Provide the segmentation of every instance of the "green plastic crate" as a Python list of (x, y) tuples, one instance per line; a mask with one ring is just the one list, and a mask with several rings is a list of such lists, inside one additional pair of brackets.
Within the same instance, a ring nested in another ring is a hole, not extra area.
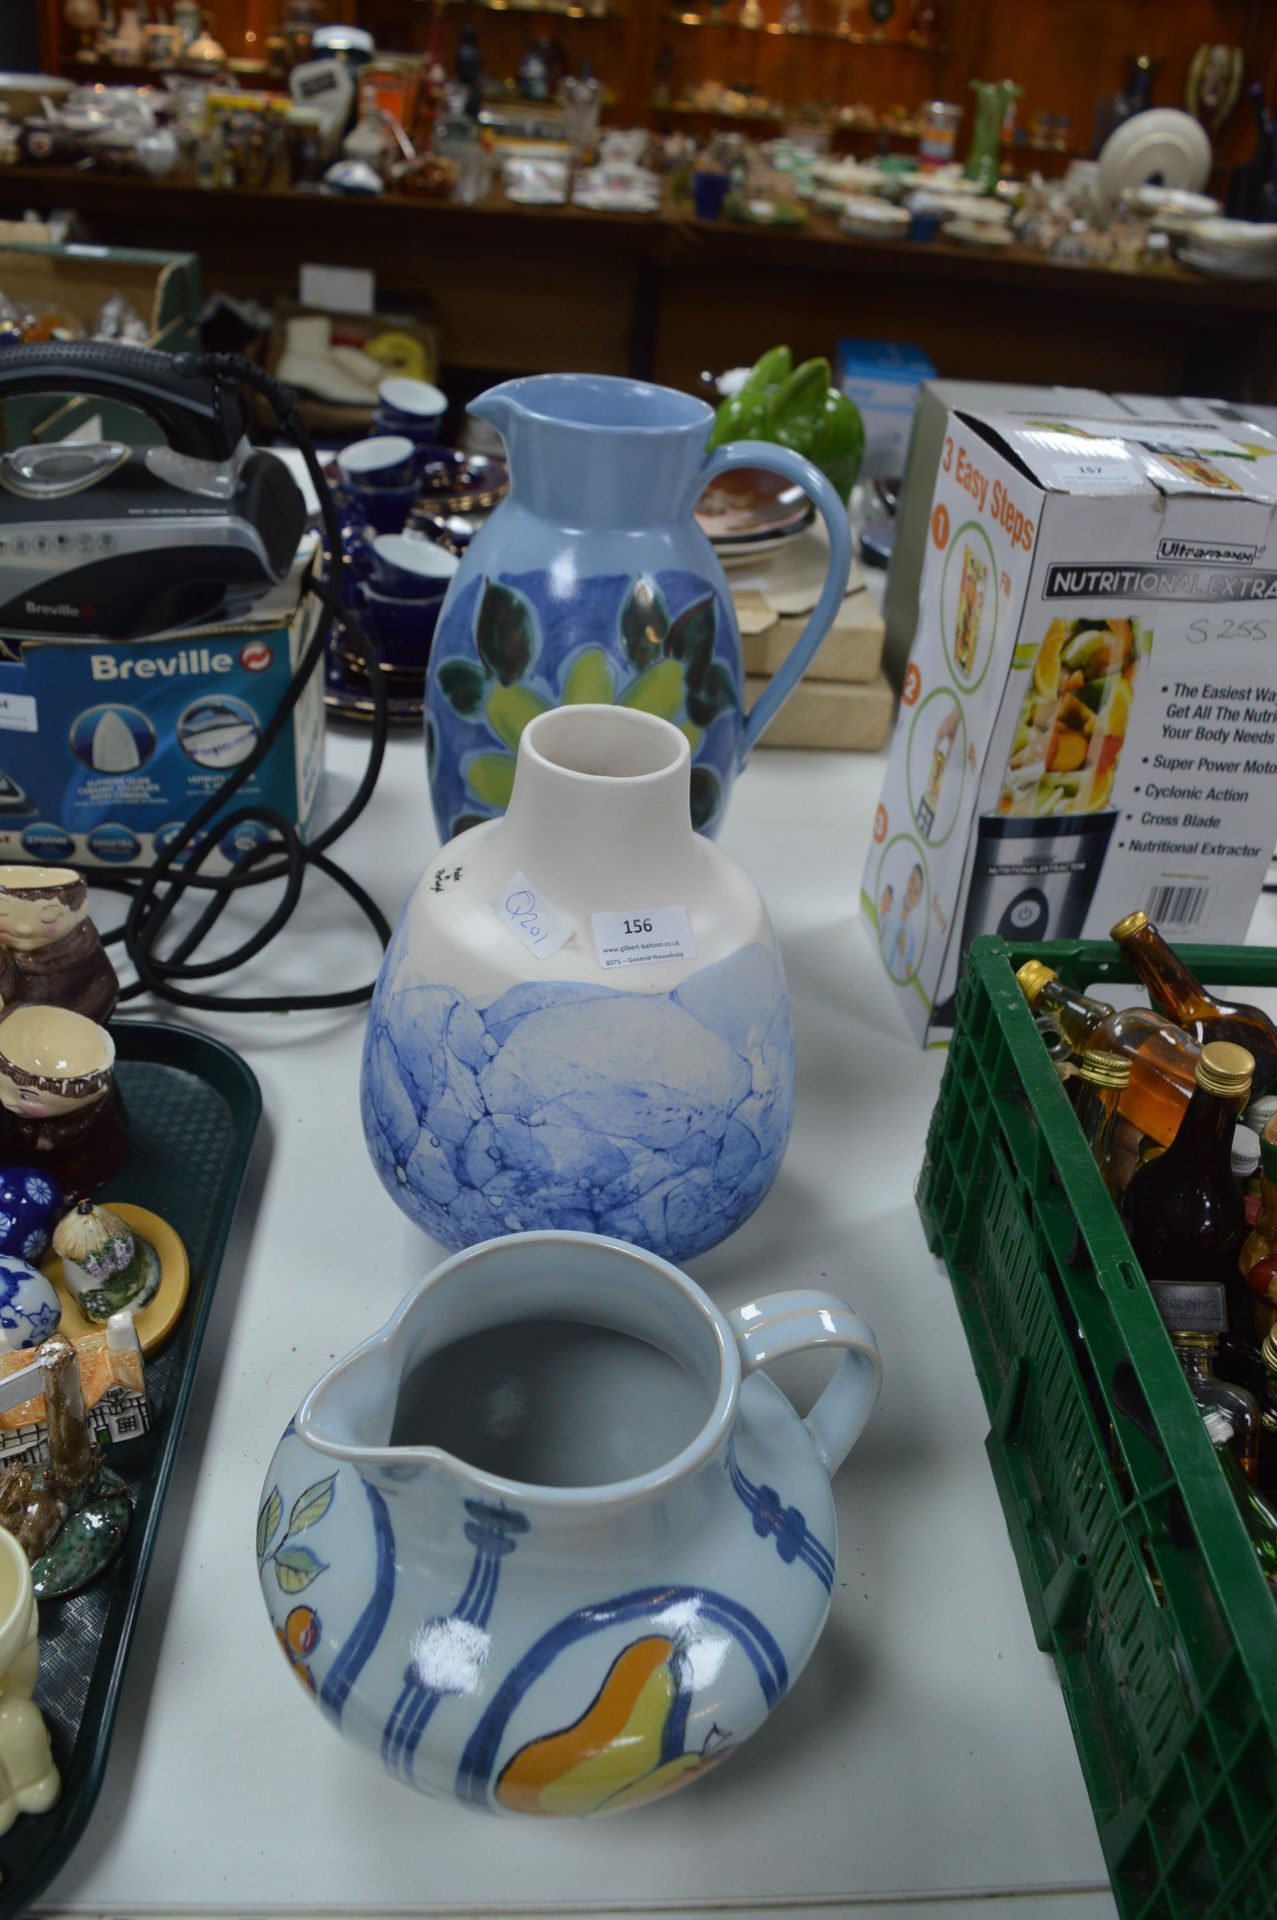
[[(1040, 1648), (1054, 1654), (1115, 1897), (1125, 1920), (1272, 1920), (1277, 1911), (1277, 1605), (1265, 1581), (1137, 1262), (1013, 972), (1025, 958), (1040, 957), (1076, 988), (1136, 978), (1113, 944), (1072, 942), (1017, 948), (987, 937), (976, 941), (958, 995), (953, 1040), (929, 1134), (917, 1199), (932, 1248), (946, 1260), (991, 1423), (987, 1446)], [(1277, 949), (1186, 946), (1179, 951), (1203, 981), (1232, 988), (1277, 987)]]

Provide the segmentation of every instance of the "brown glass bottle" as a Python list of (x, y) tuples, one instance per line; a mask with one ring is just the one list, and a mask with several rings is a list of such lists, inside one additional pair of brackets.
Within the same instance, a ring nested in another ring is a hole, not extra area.
[(1225, 1287), (1229, 1330), (1221, 1342), (1221, 1368), (1226, 1375), (1248, 1386), (1258, 1367), (1251, 1295), (1236, 1263), (1245, 1234), (1244, 1200), (1230, 1169), (1231, 1138), (1239, 1109), (1249, 1090), (1254, 1060), (1242, 1046), (1214, 1041), (1203, 1048), (1197, 1067), (1197, 1085), (1175, 1138), (1167, 1150), (1138, 1169), (1122, 1197), (1121, 1210), (1135, 1252), (1148, 1278), (1186, 1282), (1214, 1282)]
[(1221, 1335), (1227, 1330), (1227, 1309), (1222, 1285), (1150, 1281), (1150, 1289), (1196, 1403), (1204, 1416), (1211, 1408), (1222, 1412), (1230, 1422), (1232, 1451), (1250, 1481), (1258, 1478), (1260, 1435), (1260, 1412), (1255, 1397), (1243, 1388), (1220, 1378), (1213, 1369)]
[(1261, 1094), (1277, 1076), (1277, 1027), (1261, 1008), (1244, 1003), (1224, 1002), (1212, 996), (1163, 938), (1141, 910), (1126, 916), (1111, 929), (1111, 935), (1140, 974), (1155, 1009), (1174, 1021), (1201, 1045), (1213, 1040), (1228, 1041), (1247, 1048), (1256, 1060), (1254, 1091)]
[(1091, 1049), (1129, 1057), (1132, 1067), (1131, 1079), (1118, 1100), (1119, 1111), (1143, 1134), (1169, 1147), (1193, 1094), (1199, 1046), (1163, 1016), (1143, 1007), (1118, 1009), (1064, 985), (1053, 970), (1037, 960), (1027, 962), (1017, 970), (1017, 981), (1036, 1017), (1047, 1016), (1079, 1055)]
[(1277, 1115), (1265, 1124), (1261, 1140), (1261, 1175), (1258, 1213), (1253, 1226), (1242, 1245), (1239, 1256), (1239, 1270), (1251, 1286), (1257, 1334), (1262, 1337), (1274, 1323), (1274, 1309), (1269, 1293), (1271, 1267), (1251, 1278), (1256, 1269), (1277, 1257)]
[(1074, 1104), (1078, 1120), (1109, 1191), (1116, 1199), (1125, 1188), (1136, 1167), (1141, 1136), (1120, 1118), (1119, 1101), (1131, 1078), (1131, 1061), (1123, 1056), (1095, 1049), (1084, 1052), (1074, 1071), (1073, 1084), (1076, 1089)]
[(1272, 1327), (1266, 1335), (1260, 1349), (1261, 1375), (1258, 1399), (1260, 1414), (1259, 1462), (1258, 1480), (1261, 1488), (1270, 1493), (1277, 1491), (1277, 1327)]

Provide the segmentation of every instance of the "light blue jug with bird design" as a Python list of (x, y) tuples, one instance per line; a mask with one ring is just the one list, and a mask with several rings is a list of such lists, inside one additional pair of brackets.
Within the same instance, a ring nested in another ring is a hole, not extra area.
[[(732, 783), (750, 750), (810, 664), (845, 594), (852, 556), (847, 514), (833, 486), (808, 460), (778, 445), (741, 440), (705, 455), (715, 413), (704, 401), (666, 388), (623, 378), (587, 375), (537, 375), (505, 382), (472, 401), (470, 411), (500, 430), (510, 460), (510, 494), (471, 543), (444, 601), (432, 648), (427, 685), (426, 742), (433, 806), (441, 840), (503, 812), (511, 794), (518, 741), (530, 718), (567, 703), (618, 704), (656, 714), (680, 727), (692, 747), (691, 809), (694, 826), (713, 835), (721, 823)], [(693, 512), (707, 485), (729, 468), (765, 469), (801, 486), (812, 497), (829, 533), (829, 564), (821, 596), (793, 650), (748, 713), (738, 630), (726, 577)]]

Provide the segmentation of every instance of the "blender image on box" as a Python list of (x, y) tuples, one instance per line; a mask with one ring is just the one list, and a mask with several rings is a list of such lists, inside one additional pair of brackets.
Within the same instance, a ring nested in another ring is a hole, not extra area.
[(964, 545), (955, 624), (954, 651), (955, 662), (961, 673), (968, 676), (972, 673), (977, 649), (989, 572), (988, 563), (976, 554), (970, 545)]
[(1138, 659), (1149, 651), (1152, 631), (1127, 618), (1052, 620), (1037, 652), (1013, 739), (996, 812), (980, 816), (962, 940), (964, 957), (975, 937), (986, 933), (1019, 940), (1072, 938), (1080, 934), (1117, 815), (1108, 803), (1128, 725)]

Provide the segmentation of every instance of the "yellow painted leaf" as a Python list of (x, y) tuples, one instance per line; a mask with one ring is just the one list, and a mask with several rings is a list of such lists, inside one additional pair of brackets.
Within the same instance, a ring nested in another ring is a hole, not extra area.
[(661, 661), (638, 675), (621, 696), (619, 704), (651, 713), (672, 721), (682, 708), (684, 695), (683, 667), (680, 661), (670, 659)]
[(703, 730), (690, 721), (679, 724), (679, 731), (683, 733), (688, 741), (691, 751), (695, 753), (703, 737)]
[(547, 710), (547, 704), (535, 691), (514, 684), (506, 686), (498, 685), (488, 695), (485, 705), (486, 716), (494, 730), (512, 751), (516, 749), (523, 730), (530, 720)]
[(484, 804), (504, 809), (509, 803), (514, 782), (515, 761), (512, 755), (501, 753), (490, 753), (477, 756), (468, 763), (466, 770), (466, 781), (470, 791)]
[(603, 648), (588, 648), (574, 663), (564, 681), (562, 697), (563, 704), (612, 704), (614, 700), (614, 687), (611, 667)]

